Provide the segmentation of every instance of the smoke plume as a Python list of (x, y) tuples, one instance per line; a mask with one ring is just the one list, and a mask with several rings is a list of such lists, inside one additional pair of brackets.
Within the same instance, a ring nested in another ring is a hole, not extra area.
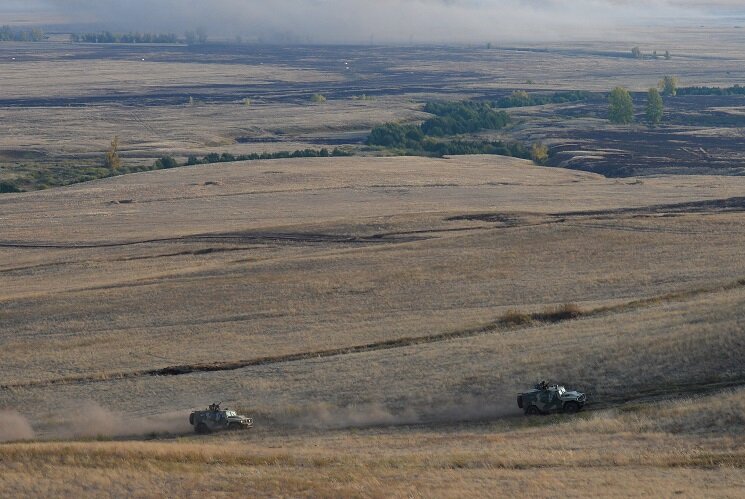
[(31, 4), (44, 5), (56, 15), (64, 15), (71, 23), (90, 22), (115, 30), (168, 31), (180, 32), (201, 26), (214, 36), (241, 36), (308, 42), (367, 42), (371, 39), (381, 42), (455, 42), (513, 40), (528, 40), (607, 35), (608, 30), (627, 23), (647, 22), (656, 19), (688, 18), (693, 19), (726, 11), (743, 12), (742, 2), (731, 0), (716, 0), (712, 2), (689, 0), (372, 0), (214, 0), (207, 2), (192, 0), (37, 0)]

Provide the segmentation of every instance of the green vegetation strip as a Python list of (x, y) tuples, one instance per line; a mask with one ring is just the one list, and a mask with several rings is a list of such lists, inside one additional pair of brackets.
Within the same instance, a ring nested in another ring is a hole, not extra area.
[(388, 123), (377, 126), (371, 131), (367, 141), (367, 145), (383, 147), (402, 155), (443, 157), (455, 155), (484, 154), (502, 155), (527, 159), (531, 157), (531, 151), (522, 144), (483, 140), (467, 140), (453, 136), (477, 133), (486, 130), (499, 130), (505, 128), (511, 121), (508, 114), (487, 102), (464, 101), (460, 102), (430, 102), (425, 105), (424, 111), (436, 116), (425, 121), (421, 125)]
[[(0, 193), (16, 193), (28, 190), (38, 190), (69, 185), (128, 174), (195, 165), (231, 162), (316, 157), (329, 157), (350, 156), (350, 153), (338, 148), (331, 150), (324, 148), (318, 150), (310, 149), (301, 150), (258, 153), (236, 156), (229, 153), (212, 153), (200, 158), (191, 155), (185, 163), (180, 163), (174, 158), (170, 156), (165, 156), (155, 161), (152, 165), (140, 166), (129, 166), (123, 165), (116, 152), (108, 152), (105, 160), (101, 166), (87, 166), (75, 164), (63, 164), (44, 169), (41, 167), (15, 179), (0, 182)], [(29, 170), (33, 167), (22, 167)]]

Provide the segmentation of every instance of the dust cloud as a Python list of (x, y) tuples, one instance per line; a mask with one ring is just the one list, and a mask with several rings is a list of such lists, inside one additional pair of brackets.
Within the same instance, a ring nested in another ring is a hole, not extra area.
[(29, 440), (34, 438), (35, 434), (29, 422), (20, 414), (14, 411), (0, 410), (0, 442), (5, 442), (25, 440)]
[(135, 416), (118, 413), (91, 402), (87, 402), (67, 412), (59, 427), (51, 433), (56, 438), (134, 437), (151, 435), (182, 434), (192, 431), (188, 420), (188, 416), (182, 412), (178, 412), (149, 416)]
[(425, 404), (411, 405), (397, 409), (378, 403), (343, 406), (336, 406), (326, 403), (311, 404), (300, 410), (295, 410), (295, 417), (291, 419), (285, 417), (278, 419), (279, 423), (303, 428), (326, 429), (338, 429), (421, 424), (437, 424), (488, 421), (520, 414), (514, 400), (495, 400), (472, 396), (466, 396), (456, 401), (440, 402), (430, 402)]

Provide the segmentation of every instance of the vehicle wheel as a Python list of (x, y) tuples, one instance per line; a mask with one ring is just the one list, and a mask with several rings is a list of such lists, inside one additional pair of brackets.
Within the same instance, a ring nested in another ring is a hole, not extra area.
[(196, 427), (195, 429), (196, 433), (201, 434), (206, 434), (210, 433), (210, 430), (207, 425), (203, 423), (199, 423)]
[(564, 404), (564, 412), (566, 413), (573, 414), (579, 412), (580, 408), (579, 404), (575, 402), (568, 402)]
[(525, 414), (530, 416), (533, 415), (539, 415), (540, 413), (539, 409), (535, 406), (533, 405), (529, 405), (525, 410)]
[(230, 431), (235, 431), (240, 429), (240, 425), (236, 423), (230, 423), (227, 428)]

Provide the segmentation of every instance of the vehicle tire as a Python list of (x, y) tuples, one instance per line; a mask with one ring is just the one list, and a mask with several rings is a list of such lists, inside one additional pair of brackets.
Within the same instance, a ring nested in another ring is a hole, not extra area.
[(534, 405), (529, 405), (525, 410), (525, 414), (529, 416), (540, 415), (541, 413), (539, 409)]
[(576, 402), (571, 401), (564, 404), (564, 412), (570, 414), (574, 414), (580, 411), (580, 405)]
[(210, 429), (207, 425), (203, 423), (199, 423), (196, 427), (195, 429), (196, 433), (201, 434), (206, 434), (210, 433)]
[(240, 429), (240, 425), (236, 423), (230, 423), (229, 425), (228, 423), (227, 429), (230, 431), (235, 431)]

